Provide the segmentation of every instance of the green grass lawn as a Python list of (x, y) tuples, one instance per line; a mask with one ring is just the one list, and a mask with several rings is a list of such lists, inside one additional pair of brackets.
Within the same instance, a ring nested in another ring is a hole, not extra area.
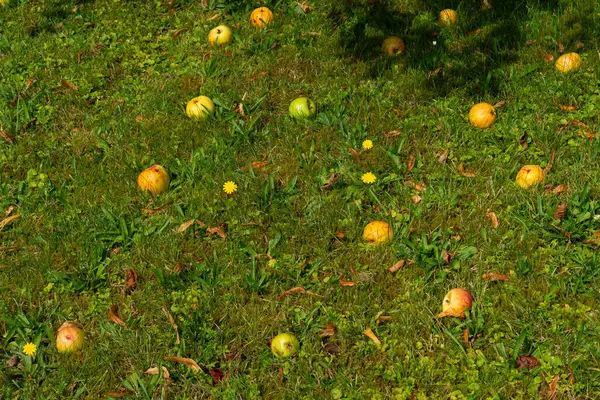
[[(475, 0), (305, 0), (306, 12), (295, 1), (207, 0), (10, 0), (0, 11), (0, 387), (3, 399), (107, 398), (182, 399), (600, 399), (600, 139), (600, 3), (589, 0), (492, 0), (488, 10)], [(137, 174), (154, 164), (164, 165), (172, 179), (169, 190), (155, 197), (137, 188)], [(64, 321), (80, 322), (86, 335), (85, 348), (71, 355), (57, 352), (56, 332)], [(475, 302), (465, 318), (438, 318), (446, 292), (457, 287), (468, 289)], [(200, 94), (213, 98), (217, 113), (203, 124), (186, 118), (185, 103)], [(497, 121), (485, 131), (469, 125), (469, 108), (480, 101), (497, 105)], [(279, 360), (270, 351), (269, 340), (285, 331), (298, 337), (301, 350), (293, 357)], [(373, 219), (390, 223), (393, 240), (375, 247), (362, 241), (363, 228)], [(514, 182), (518, 171), (529, 163), (547, 169), (544, 183), (525, 191)], [(288, 116), (289, 102), (304, 95), (317, 102), (316, 117), (297, 121)], [(223, 49), (209, 46), (208, 32), (221, 23), (232, 27), (235, 41)], [(557, 73), (553, 62), (564, 52), (579, 52), (584, 62), (577, 72)], [(250, 12), (258, 5), (272, 8), (275, 22), (260, 30), (249, 23)], [(405, 52), (392, 58), (381, 54), (381, 41), (391, 35), (404, 39)], [(440, 29), (436, 19), (443, 8), (457, 9), (457, 25)], [(165, 357), (193, 358), (200, 369), (169, 361)], [(238, 191), (228, 196), (222, 189), (226, 181), (236, 182)], [(150, 367), (166, 368), (170, 376), (145, 374)], [(483, 279), (488, 273), (506, 274), (508, 282)], [(26, 342), (38, 346), (33, 357), (23, 354)], [(377, 178), (371, 185), (360, 180), (369, 171)], [(525, 356), (534, 357), (532, 368), (520, 367)], [(380, 341), (379, 346), (362, 332), (369, 328)], [(279, 295), (298, 286), (310, 292)], [(113, 305), (122, 325), (108, 318)], [(387, 270), (402, 259), (406, 263), (394, 273)], [(565, 216), (555, 212), (561, 202), (568, 206)], [(365, 139), (374, 142), (371, 149), (361, 148)], [(334, 335), (322, 335), (329, 323)]]

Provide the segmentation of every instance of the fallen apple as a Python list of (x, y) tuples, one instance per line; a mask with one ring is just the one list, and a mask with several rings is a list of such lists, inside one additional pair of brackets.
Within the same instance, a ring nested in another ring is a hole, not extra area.
[(291, 356), (295, 354), (298, 350), (300, 345), (298, 340), (296, 336), (292, 334), (288, 333), (281, 333), (272, 339), (271, 346), (272, 353), (278, 358), (286, 358)]
[(186, 112), (187, 116), (193, 120), (200, 121), (205, 120), (215, 112), (215, 106), (213, 102), (209, 97), (205, 96), (198, 96), (188, 102), (186, 106)]
[(252, 12), (250, 18), (251, 24), (257, 27), (262, 27), (269, 24), (273, 21), (273, 13), (269, 8), (265, 7), (259, 7)]
[(568, 72), (575, 71), (582, 65), (582, 60), (578, 53), (570, 52), (572, 53), (567, 53), (562, 55), (556, 60), (555, 64), (555, 68), (559, 71), (564, 73)]
[(208, 37), (209, 42), (212, 46), (216, 45), (220, 46), (224, 46), (230, 43), (233, 39), (233, 32), (229, 27), (224, 25), (220, 25), (210, 31)]
[(495, 122), (496, 118), (496, 113), (495, 109), (492, 105), (488, 103), (483, 102), (473, 106), (469, 112), (469, 120), (472, 125), (476, 127), (484, 129), (489, 127)]
[(382, 45), (382, 49), (383, 53), (389, 56), (395, 56), (403, 52), (405, 47), (403, 40), (397, 37), (388, 37), (383, 41)]
[(381, 221), (372, 221), (364, 228), (363, 235), (364, 240), (373, 244), (376, 245), (386, 242), (392, 241), (393, 234), (391, 226), (387, 222)]
[(456, 11), (452, 9), (446, 9), (441, 11), (439, 15), (438, 24), (442, 26), (451, 26), (458, 22), (458, 15)]
[(472, 297), (469, 292), (464, 289), (460, 288), (456, 288), (449, 291), (444, 298), (442, 306), (443, 312), (437, 316), (439, 317), (448, 316), (453, 316), (459, 318), (465, 318), (465, 314), (464, 311), (472, 307)]
[(518, 173), (516, 177), (516, 182), (521, 188), (525, 189), (529, 189), (536, 186), (544, 181), (545, 175), (543, 170), (540, 166), (536, 165), (524, 165)]
[(58, 351), (62, 353), (67, 353), (74, 352), (78, 350), (83, 347), (84, 341), (84, 335), (82, 329), (81, 331), (82, 326), (77, 323), (69, 321), (65, 322), (58, 328), (56, 340), (56, 346)]
[(299, 119), (303, 119), (311, 117), (315, 115), (316, 111), (316, 107), (315, 103), (311, 100), (305, 97), (301, 97), (294, 100), (290, 103), (289, 109), (289, 113), (292, 118)]
[(150, 191), (153, 195), (159, 194), (166, 191), (169, 187), (170, 179), (168, 174), (165, 168), (160, 165), (156, 164), (148, 168), (141, 172), (138, 176), (137, 181), (139, 188), (143, 191)]

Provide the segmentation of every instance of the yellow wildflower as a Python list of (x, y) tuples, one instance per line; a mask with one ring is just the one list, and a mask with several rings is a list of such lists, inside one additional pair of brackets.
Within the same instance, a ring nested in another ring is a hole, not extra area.
[(223, 191), (227, 194), (232, 194), (237, 191), (237, 186), (235, 182), (231, 181), (228, 181), (224, 183), (223, 187)]
[(37, 347), (35, 344), (31, 343), (24, 344), (23, 351), (26, 355), (31, 356), (37, 351)]
[(367, 184), (371, 184), (375, 182), (376, 181), (376, 177), (373, 173), (369, 172), (364, 174), (363, 174), (361, 178), (362, 181)]
[(362, 144), (362, 148), (365, 150), (369, 150), (373, 148), (373, 144), (372, 140), (366, 139), (368, 140), (364, 140)]

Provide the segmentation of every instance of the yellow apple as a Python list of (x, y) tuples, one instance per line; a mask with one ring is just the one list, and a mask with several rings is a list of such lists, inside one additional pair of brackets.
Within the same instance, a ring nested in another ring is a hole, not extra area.
[(516, 177), (516, 183), (524, 189), (529, 189), (536, 186), (544, 181), (545, 175), (543, 170), (540, 166), (536, 165), (524, 165), (518, 173)]
[(469, 112), (469, 119), (471, 124), (476, 127), (480, 128), (485, 129), (489, 127), (495, 122), (496, 118), (496, 112), (494, 108), (491, 104), (485, 103), (479, 103), (472, 107)]
[(404, 43), (401, 38), (393, 37), (388, 37), (383, 41), (382, 45), (382, 49), (383, 53), (389, 56), (396, 56), (404, 51)]
[(83, 346), (84, 342), (84, 335), (81, 329), (81, 325), (77, 323), (67, 321), (60, 326), (57, 332), (56, 343), (57, 350), (62, 353), (74, 352), (78, 350)]
[(259, 28), (269, 24), (273, 21), (273, 13), (269, 8), (265, 7), (259, 7), (252, 12), (250, 18), (251, 24)]
[(199, 96), (187, 102), (186, 108), (186, 112), (187, 116), (193, 120), (200, 121), (206, 120), (210, 116), (215, 113), (215, 106), (213, 102), (209, 97), (205, 96)]
[(137, 182), (141, 190), (145, 191), (149, 191), (153, 194), (159, 194), (166, 191), (169, 187), (170, 179), (168, 174), (165, 168), (157, 164), (150, 167), (143, 171), (138, 175)]
[(393, 234), (391, 226), (387, 223), (383, 221), (372, 221), (364, 228), (363, 235), (364, 240), (373, 244), (377, 245), (381, 243), (388, 242), (392, 240)]
[(579, 54), (573, 52), (571, 53), (567, 53), (562, 55), (557, 59), (555, 63), (555, 67), (558, 71), (563, 72), (577, 71), (582, 64), (582, 60)]
[(450, 26), (455, 24), (458, 20), (458, 15), (456, 11), (452, 9), (446, 9), (441, 11), (439, 15), (438, 24), (442, 26)]
[(212, 47), (216, 45), (220, 46), (224, 46), (230, 43), (233, 39), (233, 32), (229, 27), (224, 25), (220, 25), (213, 29), (209, 33), (208, 40)]

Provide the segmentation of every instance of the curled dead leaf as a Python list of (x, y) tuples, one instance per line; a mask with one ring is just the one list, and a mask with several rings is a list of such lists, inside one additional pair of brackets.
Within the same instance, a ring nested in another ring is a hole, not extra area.
[(528, 141), (527, 143), (528, 136), (527, 132), (524, 132), (519, 139), (519, 144), (525, 149), (527, 149), (529, 146)]
[(125, 289), (128, 290), (132, 290), (136, 287), (138, 283), (138, 279), (137, 274), (134, 270), (128, 268), (124, 270), (124, 272), (127, 276)]
[(420, 202), (424, 199), (420, 196), (411, 196), (410, 198), (412, 203), (415, 204), (421, 203)]
[(583, 48), (586, 45), (582, 42), (578, 41), (576, 44), (576, 48), (579, 49)]
[(448, 158), (449, 152), (447, 149), (444, 149), (442, 153), (438, 159), (438, 162), (442, 164), (444, 164)]
[(210, 22), (218, 19), (221, 18), (221, 14), (216, 14), (206, 20), (206, 22)]
[(132, 394), (129, 390), (123, 387), (118, 391), (113, 391), (106, 394), (110, 397), (117, 398)]
[(561, 110), (566, 112), (570, 112), (574, 111), (578, 109), (578, 106), (576, 105), (569, 106), (563, 105), (561, 105), (559, 106)]
[(445, 249), (443, 247), (442, 252), (442, 260), (446, 263), (444, 264), (448, 265), (451, 263), (453, 256), (452, 254)]
[(526, 367), (524, 368), (533, 369), (539, 367), (539, 362), (536, 357), (530, 356), (522, 355), (516, 359), (516, 367), (519, 368)]
[(195, 221), (195, 219), (191, 219), (181, 224), (178, 228), (174, 230), (174, 232), (179, 233), (185, 232)]
[(391, 273), (394, 273), (400, 269), (401, 268), (403, 268), (406, 263), (405, 260), (401, 260), (399, 261), (389, 268), (388, 267), (388, 271)]
[(579, 131), (578, 134), (581, 138), (582, 137), (586, 138), (591, 141), (593, 139), (597, 138), (598, 136), (598, 134), (590, 131)]
[(164, 307), (163, 305), (162, 310), (163, 312), (167, 317), (171, 326), (175, 329), (176, 333), (176, 344), (180, 344), (180, 338), (178, 330), (178, 326), (175, 322), (172, 316), (168, 311), (165, 305)]
[(408, 180), (407, 182), (406, 180), (406, 185), (420, 192), (424, 191), (426, 189), (426, 185), (422, 183), (416, 183), (412, 181)]
[(213, 380), (213, 385), (216, 385), (223, 381), (225, 374), (225, 372), (220, 368), (214, 368), (210, 370), (210, 374)]
[(155, 215), (159, 214), (163, 212), (173, 204), (173, 202), (170, 202), (160, 207), (151, 209), (147, 208), (141, 208), (141, 211), (149, 215)]
[(298, 2), (296, 2), (296, 5), (302, 9), (304, 13), (307, 13), (313, 10), (313, 7), (309, 5), (306, 5), (302, 3)]
[(367, 336), (375, 345), (380, 346), (381, 344), (380, 340), (378, 338), (373, 332), (371, 329), (367, 329), (363, 331), (363, 334)]
[(473, 172), (467, 172), (464, 170), (464, 166), (462, 162), (458, 167), (458, 171), (461, 176), (466, 177), (473, 177), (477, 176), (477, 174)]
[(109, 319), (113, 322), (117, 324), (122, 326), (126, 326), (126, 324), (118, 315), (118, 305), (114, 305), (109, 308), (108, 315)]
[(341, 175), (338, 173), (332, 173), (328, 180), (326, 182), (322, 187), (321, 189), (324, 190), (329, 188), (333, 186), (336, 181), (338, 180)]
[[(162, 375), (166, 382), (170, 384), (170, 374), (167, 368), (163, 366), (162, 367)], [(144, 374), (151, 375), (159, 375), (159, 368), (157, 367), (151, 367), (144, 372)]]
[(16, 207), (12, 205), (10, 206), (9, 206), (5, 212), (5, 216), (9, 216), (15, 208)]
[(495, 108), (499, 108), (505, 105), (506, 104), (506, 100), (501, 100), (503, 101), (498, 102), (492, 106)]
[(353, 281), (346, 280), (340, 279), (340, 285), (343, 287), (348, 287), (355, 286), (355, 282)]
[(322, 297), (322, 296), (313, 292), (307, 290), (302, 287), (294, 287), (294, 288), (287, 290), (277, 297), (278, 301), (292, 294), (300, 294), (298, 293), (306, 294), (312, 296), (318, 297)]
[(409, 172), (414, 168), (415, 164), (416, 157), (413, 155), (411, 155), (411, 156), (407, 162), (407, 168), (406, 172), (408, 173)]
[(486, 217), (490, 220), (494, 229), (497, 229), (499, 225), (499, 221), (495, 213), (493, 212), (489, 209), (487, 209), (486, 213)]
[(68, 81), (64, 79), (62, 79), (61, 82), (61, 87), (70, 89), (76, 91), (80, 90), (79, 89), (77, 86)]
[(395, 137), (401, 135), (401, 132), (398, 130), (392, 130), (390, 131), (384, 133), (386, 134), (383, 134), (387, 137)]
[(165, 357), (164, 360), (167, 361), (179, 363), (183, 364), (189, 367), (193, 370), (195, 371), (199, 371), (202, 369), (201, 368), (194, 360), (190, 358), (176, 357)]
[(558, 373), (553, 379), (549, 385), (548, 391), (546, 397), (549, 400), (554, 399), (555, 396), (557, 392), (557, 384), (560, 379), (560, 375)]
[(224, 239), (228, 236), (224, 233), (222, 226), (216, 226), (218, 227), (207, 228), (207, 232), (209, 233), (216, 234), (222, 238)]
[(0, 129), (0, 135), (4, 140), (10, 144), (14, 144), (14, 141), (12, 136), (7, 133), (7, 132), (2, 129)]
[(508, 281), (510, 280), (510, 276), (505, 274), (501, 274), (493, 272), (489, 273), (487, 273), (482, 275), (482, 279), (486, 281)]
[(394, 317), (385, 315), (384, 316), (382, 312), (379, 312), (376, 317), (375, 320), (376, 325), (379, 325), (384, 323), (388, 323), (392, 321)]
[(1, 221), (0, 222), (0, 230), (4, 228), (5, 226), (9, 224), (16, 219), (20, 217), (20, 214), (15, 214), (17, 215), (10, 216)]
[(352, 156), (355, 162), (359, 162), (360, 160), (360, 156), (358, 152), (354, 149), (352, 148), (350, 148), (348, 149)]
[(562, 202), (556, 207), (556, 209), (553, 215), (553, 216), (555, 220), (562, 220), (565, 216), (567, 212), (568, 206), (566, 203)]
[(335, 325), (334, 327), (333, 323), (327, 323), (325, 330), (318, 336), (323, 337), (329, 337), (334, 335), (335, 333)]
[(555, 151), (553, 150), (551, 154), (550, 158), (547, 165), (546, 166), (543, 171), (545, 177), (551, 169), (553, 165), (555, 157)]
[(561, 54), (564, 53), (565, 49), (563, 44), (560, 40), (558, 41), (557, 42), (557, 43), (559, 51)]
[[(268, 164), (268, 162), (262, 161), (255, 161), (251, 163), (252, 170), (260, 170), (265, 168)], [(243, 171), (248, 171), (250, 170), (250, 166), (248, 165), (245, 166), (240, 169)]]

